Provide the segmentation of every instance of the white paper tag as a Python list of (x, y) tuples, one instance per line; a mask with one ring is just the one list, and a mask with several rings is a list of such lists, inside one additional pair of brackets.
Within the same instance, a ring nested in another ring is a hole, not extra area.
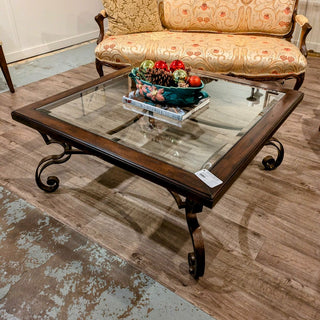
[(203, 169), (195, 173), (195, 175), (211, 188), (212, 188), (223, 183), (223, 181), (222, 181), (214, 175), (209, 171), (207, 169)]

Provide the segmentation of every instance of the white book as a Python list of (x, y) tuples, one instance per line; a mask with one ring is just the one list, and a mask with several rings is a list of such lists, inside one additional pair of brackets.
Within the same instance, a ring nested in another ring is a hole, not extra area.
[[(143, 113), (152, 117), (152, 113), (155, 113), (159, 115), (173, 119), (177, 121), (182, 121), (188, 118), (193, 114), (201, 109), (205, 106), (209, 104), (210, 100), (209, 98), (204, 98), (200, 100), (197, 104), (185, 106), (176, 106), (163, 104), (158, 104), (152, 101), (147, 99), (139, 94), (136, 93), (136, 91), (132, 91), (127, 95), (123, 97), (123, 106), (127, 109), (133, 110), (134, 112), (138, 108), (152, 112), (150, 113)], [(132, 109), (132, 106), (137, 107)]]

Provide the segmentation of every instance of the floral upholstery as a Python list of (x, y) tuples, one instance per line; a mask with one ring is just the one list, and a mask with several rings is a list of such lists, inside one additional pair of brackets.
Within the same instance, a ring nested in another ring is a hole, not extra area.
[(109, 34), (125, 34), (138, 32), (157, 31), (161, 31), (163, 28), (160, 20), (158, 8), (157, 4), (157, 0), (129, 0), (131, 1), (123, 0), (101, 0), (104, 6), (109, 19), (108, 30)]
[(199, 30), (211, 32), (224, 32), (241, 33), (239, 32), (253, 33), (258, 32), (276, 35), (285, 35), (290, 31), (292, 24), (292, 17), (295, 6), (296, 0), (200, 0), (159, 0), (160, 15), (163, 26), (171, 30), (197, 31)]
[(163, 32), (138, 33), (126, 35), (108, 36), (96, 47), (96, 58), (103, 62), (113, 64), (126, 65), (139, 63), (145, 59), (162, 60), (169, 62), (179, 58), (192, 67), (225, 74), (231, 72), (236, 75), (247, 76), (264, 76), (275, 75), (283, 76), (292, 74), (297, 75), (305, 72), (307, 62), (305, 58), (297, 47), (288, 41), (280, 38), (249, 35), (241, 35), (206, 33), (161, 31)]

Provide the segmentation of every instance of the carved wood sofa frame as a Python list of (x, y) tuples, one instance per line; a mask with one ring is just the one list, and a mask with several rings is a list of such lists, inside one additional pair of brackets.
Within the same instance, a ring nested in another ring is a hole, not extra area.
[[(303, 55), (307, 57), (308, 53), (306, 45), (306, 39), (308, 35), (312, 28), (308, 20), (305, 16), (297, 14), (297, 9), (298, 1), (296, 1), (294, 9), (292, 16), (292, 24), (291, 29), (286, 35), (282, 36), (274, 35), (270, 35), (270, 37), (273, 37), (285, 39), (290, 42), (295, 28), (296, 23), (301, 27), (301, 31), (299, 39), (298, 47)], [(301, 86), (305, 77), (305, 72), (297, 75), (293, 74), (283, 75), (270, 75), (266, 76), (252, 75), (254, 76), (246, 75), (236, 75), (231, 72), (228, 72), (227, 75), (234, 76), (251, 80), (264, 81), (270, 81), (283, 80), (295, 78), (296, 81), (293, 89), (298, 90)], [(99, 35), (97, 41), (97, 45), (104, 39), (105, 35), (104, 21), (107, 17), (107, 14), (105, 10), (102, 10), (99, 14), (95, 16), (95, 20), (99, 27)], [(127, 66), (116, 63), (100, 61), (97, 57), (95, 61), (97, 71), (100, 76), (103, 76), (103, 66), (108, 66), (116, 69), (120, 69)], [(266, 35), (260, 33), (250, 33), (251, 36), (257, 36)], [(248, 33), (236, 33), (236, 35), (248, 35)]]

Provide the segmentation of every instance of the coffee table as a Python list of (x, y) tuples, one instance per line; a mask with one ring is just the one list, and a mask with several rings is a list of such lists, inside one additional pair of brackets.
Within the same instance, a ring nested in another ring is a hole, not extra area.
[[(44, 169), (51, 165), (64, 163), (74, 154), (88, 154), (93, 155), (168, 189), (179, 208), (184, 208), (194, 251), (188, 254), (189, 271), (194, 278), (203, 277), (205, 266), (205, 254), (204, 243), (197, 217), (205, 206), (212, 208), (260, 150), (263, 146), (268, 145), (275, 147), (276, 157), (266, 156), (263, 160), (264, 169), (273, 170), (281, 164), (284, 153), (282, 144), (272, 136), (302, 99), (304, 95), (297, 91), (283, 89), (255, 82), (217, 75), (209, 72), (194, 70), (206, 84), (204, 90), (210, 95), (210, 102), (208, 106), (177, 125), (165, 122), (152, 118), (148, 112), (141, 114), (125, 109), (122, 102), (122, 97), (135, 88), (127, 76), (131, 68), (126, 68), (24, 107), (12, 113), (12, 118), (39, 131), (46, 144), (56, 143), (64, 147), (61, 154), (47, 156), (41, 160), (36, 170), (35, 177), (37, 185), (46, 192), (54, 192), (59, 186), (59, 179), (55, 176), (49, 176), (44, 184), (41, 178)], [(195, 174), (200, 171), (222, 180), (219, 185), (211, 187)]]

